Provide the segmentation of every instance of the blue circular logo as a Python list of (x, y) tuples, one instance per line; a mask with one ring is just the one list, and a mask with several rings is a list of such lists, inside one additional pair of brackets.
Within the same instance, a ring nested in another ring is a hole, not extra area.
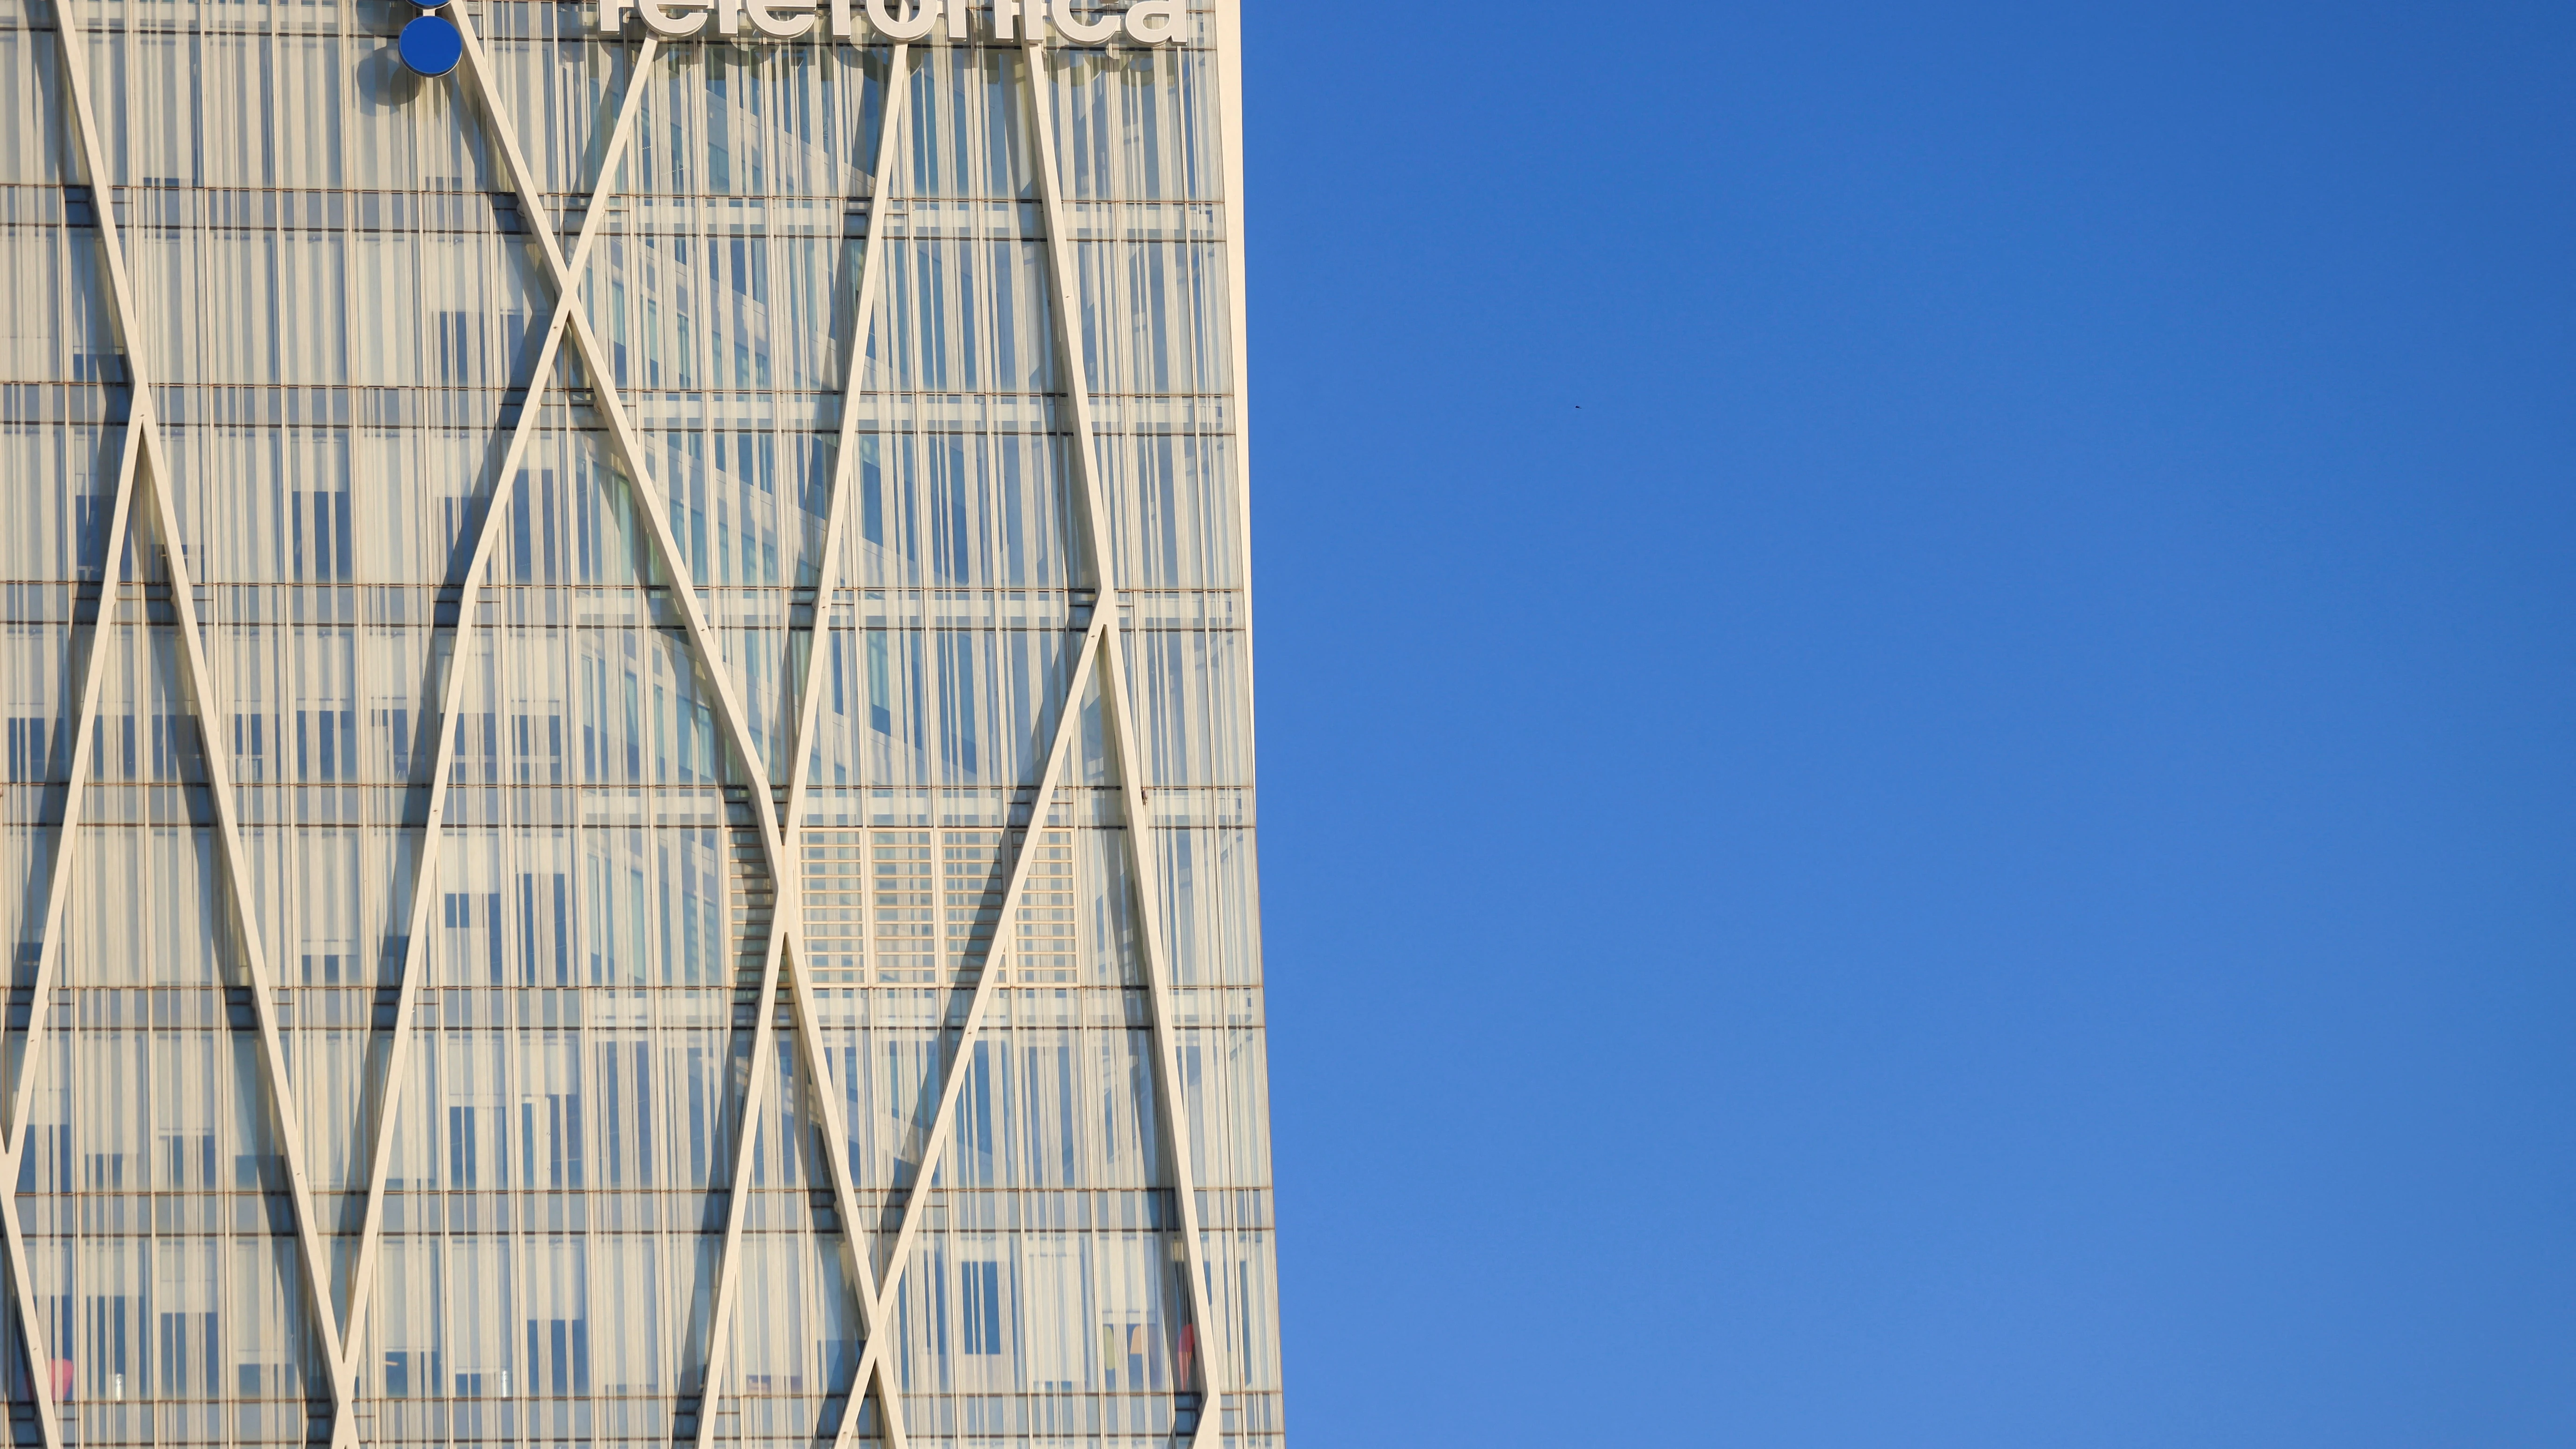
[(462, 37), (456, 26), (443, 16), (424, 14), (407, 23), (400, 32), (397, 44), (401, 60), (411, 71), (426, 77), (443, 76), (455, 69), (462, 56)]

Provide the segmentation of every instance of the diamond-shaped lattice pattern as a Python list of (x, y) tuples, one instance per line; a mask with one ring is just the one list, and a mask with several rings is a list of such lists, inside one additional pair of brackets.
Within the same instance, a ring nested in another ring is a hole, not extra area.
[[(1085, 77), (1058, 86), (1041, 46), (858, 50), (783, 103), (868, 118), (866, 154), (766, 154), (726, 137), (727, 87), (760, 81), (721, 50), (553, 44), (516, 15), (506, 35), (454, 5), (467, 56), (449, 92), (359, 66), (360, 106), (450, 105), (454, 143), (397, 157), (390, 133), (354, 126), (376, 166), (452, 166), (451, 189), (500, 218), (486, 306), (422, 281), (352, 340), (455, 389), (498, 388), (500, 425), (372, 458), (366, 476), (421, 495), (380, 516), (333, 450), (377, 446), (351, 429), (231, 434), (213, 414), (164, 423), (160, 384), (221, 385), (223, 347), (159, 358), (155, 310), (187, 305), (191, 262), (143, 223), (154, 184), (108, 166), (82, 16), (58, 17), (76, 220), (95, 231), (86, 365), (123, 389), (73, 501), (93, 575), (31, 640), (63, 661), (64, 697), (12, 715), (12, 777), (53, 779), (50, 846), (21, 863), (45, 888), (13, 990), (1, 1209), (31, 1437), (48, 1445), (116, 1438), (97, 1407), (145, 1397), (201, 1401), (203, 1424), (166, 1405), (160, 1433), (251, 1442), (577, 1437), (875, 1442), (1050, 1429), (1047, 1395), (1085, 1386), (1109, 1406), (1106, 1432), (1214, 1445), (1235, 1333), (1218, 1331), (1188, 1116), (1205, 1054), (1176, 1008), (1151, 785), (1187, 768), (1142, 748), (1125, 568), (1186, 576), (1203, 543), (1112, 549), (1105, 532), (1184, 474), (1100, 433), (1084, 289), (1145, 320), (1205, 280), (1078, 240), (1069, 196), (1121, 164)], [(147, 1251), (76, 1268), (50, 1192), (169, 1193)], [(212, 939), (142, 943), (68, 907), (82, 872), (161, 901), (206, 899)], [(223, 1342), (215, 1309), (151, 1278), (295, 1300), (278, 1342)], [(336, 253), (287, 248), (210, 307), (327, 286)], [(681, 198), (691, 162), (747, 169), (759, 225)], [(1086, 1233), (1004, 1244), (999, 1215), (1044, 1188)], [(692, 1306), (668, 1331), (595, 1327), (645, 1287)], [(522, 1246), (528, 1233), (584, 1235), (586, 1283)], [(863, 780), (914, 803), (854, 819), (845, 795)], [(313, 483), (229, 497), (244, 467)], [(133, 1102), (151, 1143), (88, 1127)], [(612, 1213), (578, 1194), (594, 1178), (640, 1189)], [(292, 577), (301, 603), (269, 608), (256, 581)], [(975, 1422), (1010, 1395), (1035, 1396), (1016, 1424)], [(208, 65), (238, 65), (244, 36), (211, 35)], [(413, 404), (453, 423), (472, 413), (434, 392)], [(573, 1401), (618, 1423), (541, 1419)], [(92, 1011), (85, 988), (134, 988)]]

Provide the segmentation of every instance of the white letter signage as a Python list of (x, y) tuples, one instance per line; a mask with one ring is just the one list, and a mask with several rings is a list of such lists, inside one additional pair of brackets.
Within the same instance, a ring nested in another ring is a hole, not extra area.
[(983, 10), (990, 39), (1048, 41), (1050, 28), (1066, 43), (1096, 45), (1121, 41), (1148, 47), (1179, 40), (1187, 28), (1187, 0), (1135, 0), (1121, 12), (1092, 0), (864, 0), (597, 0), (593, 23), (600, 34), (621, 34), (631, 18), (647, 31), (667, 40), (720, 39), (743, 45), (804, 40), (922, 42), (938, 31), (951, 43), (973, 40), (975, 11)]

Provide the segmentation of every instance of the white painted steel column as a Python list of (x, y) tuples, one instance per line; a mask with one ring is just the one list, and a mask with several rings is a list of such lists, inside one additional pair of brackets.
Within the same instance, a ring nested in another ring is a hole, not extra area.
[[(1216, 0), (1214, 23), (1220, 94), (1220, 134), (1224, 155), (1224, 237), (1230, 293), (1231, 429), (1234, 440), (1237, 588), (1240, 601), (1243, 660), (1243, 761), (1247, 784), (1258, 790), (1258, 769), (1255, 644), (1250, 471), (1248, 304), (1243, 55), (1241, 0)], [(1258, 871), (1247, 872), (1253, 919), (1259, 920), (1260, 885)], [(1234, 1387), (1238, 1395), (1249, 1395), (1252, 1387), (1248, 1362), (1236, 1371)], [(1201, 1325), (1202, 1340), (1219, 1334), (1212, 1320)]]
[(1224, 239), (1230, 295), (1231, 429), (1234, 440), (1235, 470), (1236, 544), (1244, 642), (1244, 731), (1246, 768), (1257, 771), (1257, 712), (1254, 708), (1254, 690), (1250, 516), (1248, 398), (1248, 317), (1241, 35), (1241, 0), (1216, 0), (1215, 33), (1220, 92), (1221, 144), (1224, 150)]
[[(384, 1082), (368, 1155), (369, 1173), (360, 1238), (352, 1269), (344, 1353), (335, 1364), (343, 1409), (336, 1419), (333, 1444), (344, 1448), (357, 1442), (353, 1410), (380, 1245), (385, 1195), (419, 996), (426, 985), (430, 909), (435, 899), (443, 822), (454, 765), (458, 714), (470, 668), (484, 576), (500, 532), (499, 523), (511, 501), (527, 445), (536, 430), (571, 310), (578, 305), (578, 293), (569, 289), (557, 299), (477, 531), (476, 541), (459, 588), (458, 611), (439, 693), (437, 734), (426, 813), (414, 864), (404, 959), (387, 1052)], [(586, 265), (660, 46), (658, 38), (647, 35), (633, 56), (626, 89), (579, 229), (571, 265), (577, 276)], [(542, 212), (529, 214), (529, 226), (552, 226)]]

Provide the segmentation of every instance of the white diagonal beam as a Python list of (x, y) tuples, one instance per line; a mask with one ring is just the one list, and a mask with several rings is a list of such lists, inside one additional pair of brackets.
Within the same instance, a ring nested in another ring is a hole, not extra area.
[[(1251, 538), (1247, 246), (1241, 0), (1217, 0), (1214, 19), (1224, 191), (1225, 241), (1230, 309), (1229, 348), (1235, 483), (1236, 559), (1241, 604), (1243, 759), (1249, 769), (1258, 772), (1255, 642)], [(1248, 1339), (1240, 1346), (1248, 1357), (1234, 1379), (1239, 1395), (1251, 1392), (1249, 1361), (1253, 1346)], [(1200, 1325), (1202, 1342), (1221, 1336), (1212, 1319)], [(1222, 1411), (1212, 1398), (1202, 1413), (1214, 1416)]]
[[(1120, 597), (1105, 536), (1109, 517), (1097, 475), (1093, 409), (1081, 353), (1079, 281), (1060, 193), (1043, 46), (1033, 37), (1025, 48), (1052, 288), (1050, 299), (1063, 382), (1075, 423), (1071, 462), (1082, 508), (1080, 539), (1099, 594), (1031, 818), (1031, 830), (1042, 827), (1083, 690), (1098, 654), (1108, 652), (1100, 695), (1120, 745), (1130, 867), (1155, 1009), (1156, 1071), (1178, 1201), (1201, 1383), (1201, 1410), (1190, 1442), (1213, 1444), (1220, 1435), (1209, 1427), (1221, 1419), (1215, 1387), (1222, 1379), (1211, 1351), (1212, 1331), (1183, 1103), (1170, 1031), (1171, 1010), (1152, 867), (1151, 830), (1129, 699), (1114, 632), (1122, 633)], [(1006, 949), (999, 940), (990, 951), (955, 1048), (941, 1060), (942, 1091), (880, 1291), (879, 1319), (892, 1311), (939, 1159), (953, 1130), (954, 1112), (966, 1078), (959, 1067), (971, 1049)], [(1031, 854), (1024, 846), (1012, 869), (1001, 920), (1006, 928), (1016, 910)], [(872, 1338), (863, 1356), (862, 1378), (892, 1347)], [(836, 1449), (847, 1449), (855, 1417), (845, 1417), (835, 1436)]]
[(1116, 699), (1111, 726), (1118, 752), (1135, 906), (1141, 925), (1145, 973), (1151, 994), (1156, 1073), (1178, 1204), (1202, 1392), (1200, 1412), (1190, 1441), (1193, 1445), (1221, 1443), (1219, 1385), (1223, 1381), (1220, 1336), (1210, 1310), (1209, 1291), (1190, 1142), (1187, 1102), (1177, 1057), (1177, 1023), (1162, 932), (1155, 838), (1132, 708), (1133, 702), (1121, 650), (1111, 649), (1102, 691), (1104, 700)]
[[(438, 702), (437, 731), (428, 802), (413, 870), (405, 953), (387, 1053), (384, 1081), (368, 1156), (369, 1174), (360, 1237), (352, 1269), (344, 1352), (334, 1365), (343, 1405), (354, 1405), (380, 1246), (384, 1205), (419, 996), (426, 986), (430, 911), (436, 890), (443, 822), (455, 762), (457, 723), (469, 674), (484, 577), (521, 472), (521, 460), (537, 428), (568, 320), (580, 298), (569, 289), (558, 297), (524, 390), (521, 414), (511, 431), (459, 590), (459, 601)], [(571, 266), (577, 274), (585, 267), (658, 53), (659, 39), (648, 34), (633, 57), (627, 85), (576, 240)], [(335, 1422), (333, 1443), (343, 1448), (356, 1443), (355, 1413), (344, 1409)], [(527, 212), (531, 227), (551, 227), (545, 212)]]
[[(773, 888), (782, 896), (795, 891), (789, 952), (797, 965), (800, 989), (790, 995), (790, 1012), (809, 1094), (822, 1131), (829, 1184), (842, 1227), (841, 1250), (847, 1280), (854, 1286), (863, 1343), (880, 1335), (874, 1267), (861, 1219), (841, 1102), (843, 1091), (830, 1072), (830, 1053), (815, 1015), (802, 924), (802, 877), (792, 845), (801, 827), (819, 713), (821, 665), (831, 641), (829, 627), (858, 454), (859, 402), (886, 254), (882, 226), (892, 203), (892, 178), (908, 95), (911, 47), (899, 42), (892, 48), (880, 122), (850, 350), (843, 377), (840, 415), (805, 663), (798, 691), (799, 715), (789, 739), (791, 762), (787, 804), (781, 824), (785, 858), (791, 862)], [(905, 1441), (898, 1384), (881, 1357), (874, 1376), (888, 1436), (898, 1447)], [(719, 1311), (729, 1310), (737, 1242), (729, 1235), (720, 1262)], [(728, 1317), (712, 1319), (709, 1383), (718, 1380)], [(855, 1371), (843, 1410), (852, 1417), (870, 1377)], [(715, 1414), (703, 1411), (699, 1423), (702, 1446), (713, 1432)]]
[(21, 1053), (8, 1083), (6, 1136), (0, 1139), (0, 1232), (5, 1232), (12, 1299), (20, 1318), (41, 1443), (52, 1447), (59, 1439), (49, 1373), (38, 1370), (41, 1335), (15, 1189), (27, 1141), (27, 1123), (46, 1039), (52, 992), (59, 967), (74, 857), (96, 745), (97, 710), (110, 627), (121, 610), (122, 562), (131, 520), (132, 495), (139, 468), (141, 433), (130, 404), (115, 483), (97, 604), (86, 628), (75, 619), (79, 681), (73, 709), (74, 737), (68, 782), (49, 873), (45, 913), (41, 919), (38, 962)]
[[(891, 203), (891, 176), (908, 99), (911, 46), (897, 42), (891, 52), (864, 237), (850, 351), (845, 366), (836, 447), (795, 727), (788, 736), (789, 784), (773, 871), (773, 899), (787, 906), (773, 915), (772, 957), (782, 941), (799, 970), (799, 989), (789, 994), (789, 1013), (809, 1097), (822, 1127), (828, 1183), (841, 1224), (843, 1266), (857, 1298), (863, 1342), (878, 1337), (873, 1263), (864, 1242), (838, 1087), (830, 1072), (829, 1054), (815, 1012), (802, 928), (802, 876), (793, 846), (807, 789), (819, 702), (819, 665), (829, 645), (829, 622), (857, 455), (858, 403), (886, 252), (881, 229)], [(759, 1122), (757, 1104), (748, 1096), (736, 1144), (735, 1181), (719, 1257), (697, 1431), (699, 1449), (714, 1445), (717, 1403), (731, 1344), (730, 1325), (738, 1295), (741, 1237), (748, 1215), (752, 1134)], [(897, 1388), (890, 1374), (879, 1372), (876, 1384), (891, 1437), (903, 1437)], [(868, 1376), (855, 1374), (844, 1406), (852, 1409), (868, 1388)], [(764, 1012), (774, 998), (774, 970), (764, 978)]]
[[(652, 489), (644, 445), (619, 398), (608, 359), (584, 315), (576, 311), (571, 322), (575, 344), (583, 356), (595, 390), (596, 405), (608, 424), (634, 485), (632, 491), (652, 528), (652, 537), (697, 658), (706, 671), (735, 754), (760, 781), (751, 793), (775, 887), (792, 866), (785, 854), (774, 801), (767, 786), (767, 773), (749, 737), (746, 717), (722, 663), (722, 655), (670, 526), (664, 500)], [(1098, 534), (1107, 522), (1091, 472), (1089, 398), (1080, 378), (1077, 312), (1058, 318), (1059, 341), (1073, 359), (1073, 388), (1082, 455), (1077, 461), (1085, 486), (1087, 544), (1095, 562), (1106, 565)], [(768, 1077), (773, 1046), (771, 1031), (781, 955), (787, 937), (797, 934), (794, 894), (780, 892), (781, 907), (765, 954), (750, 1076), (755, 1085)], [(470, 25), (459, 15), (466, 52), (525, 206), (535, 211), (531, 173), (519, 151), (514, 130), (498, 103), (487, 60)], [(1095, 615), (1076, 673), (1086, 676), (1107, 629), (1115, 625), (1115, 591), (1102, 570), (1104, 605), (1113, 612)], [(1058, 204), (1052, 226), (1059, 296), (1078, 296)], [(1074, 716), (1069, 704), (1032, 822), (1041, 826)], [(863, 1384), (883, 1371), (888, 1336), (873, 1335), (854, 1383)], [(1039, 88), (1042, 71), (1032, 66), (1031, 87), (1041, 106), (1036, 118), (1048, 164), (1048, 195), (1053, 193), (1052, 139)], [(541, 250), (560, 290), (575, 284), (551, 235), (540, 235)], [(903, 1266), (900, 1250), (876, 1299), (878, 1322), (889, 1312)], [(1184, 1242), (1196, 1300), (1204, 1298), (1200, 1244), (1193, 1233)], [(953, 1119), (954, 1100), (963, 1082), (952, 1069), (943, 1091), (942, 1122)], [(854, 1425), (854, 1394), (846, 1401), (838, 1438), (845, 1443)], [(1183, 1196), (1195, 1208), (1186, 1172), (1186, 1139), (1178, 1139)], [(1015, 883), (1005, 902), (1015, 902), (1029, 857), (1024, 850), (1014, 866)], [(978, 987), (978, 1001), (989, 1000), (989, 988), (997, 979), (988, 949), (987, 972)], [(706, 1415), (717, 1386), (705, 1377), (700, 1386), (699, 1413)], [(918, 1228), (919, 1197), (907, 1204), (905, 1239)], [(960, 1054), (979, 1022), (979, 1011), (970, 1010), (969, 1030), (960, 1036)], [(744, 1111), (747, 1120), (756, 1124), (757, 1096), (752, 1095)], [(926, 1151), (921, 1183), (935, 1166)], [(1077, 678), (1068, 699), (1078, 701), (1082, 680)], [(748, 1137), (737, 1139), (737, 1152), (749, 1151)], [(1199, 1428), (1203, 1434), (1210, 1415), (1203, 1411)], [(743, 1205), (739, 1193), (730, 1206), (738, 1212)], [(1202, 1373), (1209, 1357), (1202, 1350)], [(1131, 834), (1130, 851), (1138, 848)]]
[(201, 748), (236, 929), (240, 933), (264, 1067), (294, 1210), (309, 1299), (329, 1362), (336, 1361), (341, 1351), (332, 1296), (329, 1253), (323, 1243), (307, 1167), (300, 1110), (288, 1074), (288, 1060), (279, 1026), (276, 995), (253, 901), (253, 866), (232, 788), (229, 754), (212, 724), (221, 716), (213, 669), (206, 654), (174, 501), (166, 482), (170, 474), (157, 426), (148, 417), (144, 424), (143, 449), (154, 516), (168, 568), (185, 681), (201, 725)]
[[(955, 1030), (955, 1045), (942, 1053), (938, 1066), (940, 1096), (924, 1141), (873, 1312), (881, 1324), (893, 1315), (913, 1244), (923, 1226), (934, 1177), (954, 1129), (955, 1109), (969, 1075), (964, 1069), (1013, 945), (1007, 929), (1014, 919), (1036, 854), (1033, 841), (1043, 830), (1081, 719), (1080, 701), (1111, 628), (1110, 615), (1095, 609), (1068, 682), (1066, 696), (1031, 808), (1029, 822), (1010, 864), (1000, 917), (962, 1024)], [(893, 1335), (880, 1332), (867, 1340), (857, 1378), (889, 1372)], [(834, 1437), (836, 1449), (846, 1449), (856, 1429), (855, 1405), (847, 1405)], [(1003, 831), (1006, 849), (1011, 831)]]
[[(1152, 994), (1156, 1066), (1179, 1213), (1201, 1385), (1201, 1409), (1190, 1441), (1194, 1445), (1218, 1443), (1220, 1364), (1218, 1339), (1208, 1307), (1208, 1287), (1182, 1086), (1178, 1073), (1166, 954), (1163, 950), (1152, 819), (1137, 741), (1141, 725), (1127, 681), (1122, 648), (1114, 641), (1102, 688), (1103, 707), (1118, 745), (1134, 908), (1141, 922), (1145, 971)], [(1110, 520), (1097, 469), (1097, 432), (1083, 360), (1079, 274), (1064, 199), (1053, 130), (1052, 87), (1046, 81), (1046, 53), (1033, 38), (1027, 46), (1040, 198), (1045, 221), (1056, 338), (1076, 423), (1074, 465), (1086, 505), (1094, 563), (1104, 591), (1100, 606), (1117, 620), (1122, 642), (1128, 632), (1106, 535)]]
[[(569, 325), (599, 412), (606, 421), (630, 480), (630, 493), (650, 526), (650, 536), (675, 604), (679, 606), (692, 653), (708, 679), (732, 752), (744, 771), (773, 882), (773, 920), (763, 961), (742, 1125), (735, 1139), (739, 1177), (758, 1123), (759, 1088), (771, 1072), (775, 1048), (773, 1024), (782, 954), (788, 937), (797, 933), (796, 895), (777, 887), (789, 869), (767, 768), (749, 733), (748, 721), (669, 520), (666, 502), (652, 484), (645, 444), (621, 400), (609, 358), (582, 310), (570, 313)], [(528, 166), (475, 28), (459, 6), (453, 18), (460, 29), (469, 70), (526, 211), (540, 215), (533, 170)], [(540, 255), (559, 295), (577, 292), (578, 282), (550, 231), (539, 228)], [(716, 1384), (702, 1371), (698, 1404), (702, 1430), (712, 1412)], [(747, 1209), (746, 1193), (737, 1189), (727, 1206), (731, 1216)], [(890, 1424), (898, 1418), (889, 1397), (881, 1396)], [(739, 1232), (729, 1216), (728, 1236)], [(710, 1356), (720, 1352), (711, 1338)]]
[[(304, 1156), (302, 1126), (277, 1020), (277, 1005), (252, 897), (251, 865), (231, 786), (229, 757), (214, 724), (220, 712), (213, 674), (205, 653), (183, 541), (169, 487), (172, 475), (151, 400), (152, 371), (141, 354), (139, 314), (115, 219), (111, 180), (101, 149), (89, 85), (85, 36), (69, 0), (57, 0), (58, 28), (64, 56), (63, 73), (109, 272), (108, 311), (126, 352), (130, 431), (140, 437), (140, 472), (153, 501), (156, 529), (165, 554), (188, 695), (200, 725), (200, 742), (228, 895), (242, 946), (260, 1044), (260, 1055), (296, 1220), (296, 1236), (307, 1301), (323, 1351), (336, 1361), (340, 1345), (331, 1298), (329, 1257), (322, 1243)], [(60, 1426), (40, 1411), (43, 1428), (57, 1432)], [(39, 1402), (50, 1387), (37, 1373)], [(8, 1214), (14, 1230), (17, 1218), (13, 1201)]]
[[(99, 598), (86, 630), (78, 625), (80, 682), (74, 707), (74, 740), (62, 819), (57, 831), (25, 1038), (8, 1090), (6, 1136), (0, 1139), (0, 1232), (5, 1232), (11, 1294), (18, 1316), (41, 1443), (50, 1449), (60, 1441), (45, 1339), (33, 1293), (33, 1266), (28, 1257), (15, 1192), (50, 1015), (50, 996), (59, 967), (73, 863), (95, 746), (96, 714), (108, 632), (121, 609), (122, 563), (130, 530), (134, 488), (139, 474), (142, 428), (151, 400), (128, 373), (129, 404), (101, 569)], [(114, 289), (131, 296), (120, 239), (113, 228), (113, 203), (89, 94), (84, 41), (67, 7), (56, 7), (73, 130), (101, 226), (103, 253)], [(121, 310), (110, 313), (120, 341), (130, 347)]]

